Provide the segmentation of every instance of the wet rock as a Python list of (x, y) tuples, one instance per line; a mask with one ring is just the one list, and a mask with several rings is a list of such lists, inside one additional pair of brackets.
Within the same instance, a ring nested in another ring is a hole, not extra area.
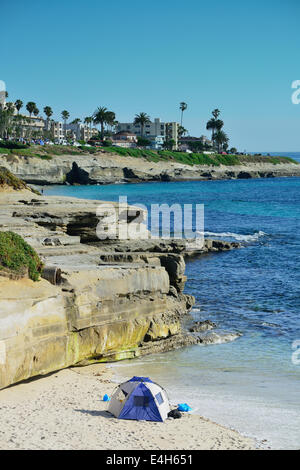
[(217, 325), (213, 322), (209, 320), (204, 320), (206, 321), (198, 321), (193, 324), (189, 329), (190, 332), (196, 332), (207, 331), (217, 327)]

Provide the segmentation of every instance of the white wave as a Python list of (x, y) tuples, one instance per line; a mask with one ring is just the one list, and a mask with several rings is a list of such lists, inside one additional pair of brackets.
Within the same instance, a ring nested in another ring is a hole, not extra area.
[(248, 235), (234, 233), (230, 232), (225, 232), (221, 233), (211, 232), (208, 231), (203, 233), (205, 236), (220, 237), (227, 237), (236, 239), (238, 241), (247, 241), (245, 242), (255, 241), (259, 239), (259, 238), (267, 235), (265, 232), (261, 231), (256, 232), (253, 234), (246, 234)]

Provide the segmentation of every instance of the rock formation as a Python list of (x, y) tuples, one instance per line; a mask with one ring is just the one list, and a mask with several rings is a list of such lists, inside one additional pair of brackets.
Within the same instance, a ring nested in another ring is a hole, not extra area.
[[(99, 228), (103, 231), (110, 228), (110, 220), (106, 213), (97, 209), (101, 201), (88, 201), (72, 198), (38, 196), (23, 187), (18, 191), (2, 192), (0, 196), (0, 231), (11, 231), (20, 235), (38, 254), (45, 266), (43, 278), (36, 283), (29, 279), (10, 279), (0, 274), (0, 388), (34, 376), (44, 374), (73, 365), (81, 365), (96, 361), (113, 361), (171, 349), (199, 342), (199, 338), (182, 329), (182, 318), (193, 306), (194, 298), (183, 293), (186, 277), (184, 255), (201, 254), (208, 251), (227, 250), (238, 245), (208, 239), (200, 249), (193, 241), (175, 240), (99, 240), (96, 233)], [(139, 225), (144, 216), (140, 209), (111, 203), (118, 211), (121, 231), (127, 223), (133, 227)]]
[(277, 176), (300, 176), (300, 165), (289, 162), (276, 164), (268, 163), (246, 162), (240, 165), (228, 166), (190, 165), (169, 161), (152, 162), (141, 158), (127, 157), (100, 152), (93, 155), (64, 155), (54, 156), (48, 160), (25, 156), (12, 155), (1, 155), (1, 165), (7, 168), (20, 178), (28, 183), (37, 184), (106, 184), (119, 182), (166, 181), (201, 180), (272, 177)]

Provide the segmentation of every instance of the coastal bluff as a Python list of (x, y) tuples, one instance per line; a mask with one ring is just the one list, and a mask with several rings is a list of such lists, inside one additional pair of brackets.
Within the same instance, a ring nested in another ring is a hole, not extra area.
[(266, 160), (252, 161), (251, 157), (237, 165), (190, 165), (177, 162), (160, 160), (156, 162), (145, 159), (106, 153), (100, 151), (94, 154), (60, 155), (52, 155), (49, 159), (13, 154), (1, 154), (1, 165), (11, 171), (18, 177), (28, 183), (40, 185), (53, 184), (101, 184), (161, 181), (207, 180), (230, 179), (268, 178), (279, 176), (300, 176), (300, 164), (294, 163), (288, 160), (274, 164)]
[(61, 269), (61, 282), (56, 284), (44, 279), (34, 282), (24, 275), (18, 278), (0, 274), (0, 389), (31, 377), (44, 374), (73, 365), (120, 360), (169, 349), (187, 344), (186, 336), (181, 329), (181, 319), (193, 306), (193, 298), (182, 293), (186, 279), (184, 274), (185, 264), (182, 254), (163, 252), (146, 252), (122, 255), (108, 245), (103, 253), (100, 246), (92, 246), (82, 242), (80, 234), (81, 228), (86, 241), (94, 240), (96, 225), (106, 222), (95, 215), (99, 201), (86, 201), (73, 198), (47, 198), (33, 194), (27, 190), (2, 192), (0, 196), (0, 231), (14, 231), (34, 248), (46, 266)]
[[(14, 232), (33, 248), (44, 265), (42, 277), (37, 283), (30, 279), (26, 271), (17, 274), (6, 269), (0, 268), (0, 389), (32, 377), (42, 375), (71, 366), (133, 358), (156, 352), (160, 352), (200, 342), (200, 338), (183, 327), (183, 320), (194, 304), (194, 297), (183, 293), (186, 280), (184, 257), (238, 248), (240, 244), (205, 239), (203, 247), (190, 240), (161, 239), (99, 240), (95, 231), (100, 228), (105, 231), (110, 225), (110, 219), (106, 212), (96, 211), (101, 202), (67, 197), (45, 197), (31, 191), (28, 186), (21, 184), (14, 187), (5, 184), (0, 192), (0, 232)], [(125, 204), (109, 203), (118, 210), (120, 224), (128, 224), (139, 230), (145, 215), (142, 209)], [(131, 216), (135, 211), (137, 218)]]

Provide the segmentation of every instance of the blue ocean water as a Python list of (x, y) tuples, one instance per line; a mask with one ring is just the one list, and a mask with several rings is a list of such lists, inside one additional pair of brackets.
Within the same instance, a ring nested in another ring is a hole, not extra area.
[(45, 193), (103, 200), (118, 200), (119, 195), (126, 195), (130, 204), (142, 203), (148, 206), (153, 203), (205, 203), (205, 231), (209, 237), (241, 241), (244, 247), (238, 250), (205, 256), (188, 261), (186, 272), (188, 279), (185, 291), (196, 296), (196, 304), (192, 312), (195, 320), (209, 319), (217, 323), (221, 339), (223, 334), (240, 332), (242, 336), (231, 342), (208, 345), (198, 345), (170, 352), (115, 364), (118, 379), (135, 375), (148, 375), (167, 388), (174, 403), (188, 402), (195, 412), (259, 440), (267, 439), (266, 447), (300, 449), (300, 364), (292, 360), (293, 342), (300, 339), (300, 273), (299, 266), (300, 244), (300, 178), (262, 179), (194, 182), (150, 183), (130, 185), (89, 186), (71, 187), (49, 187)]

